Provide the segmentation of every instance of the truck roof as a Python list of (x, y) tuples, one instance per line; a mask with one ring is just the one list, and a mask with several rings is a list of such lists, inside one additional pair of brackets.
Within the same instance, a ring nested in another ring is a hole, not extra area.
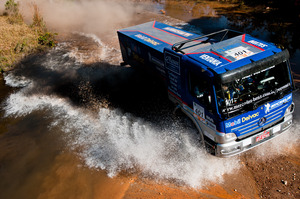
[[(220, 74), (236, 69), (240, 67), (273, 55), (281, 50), (274, 45), (268, 42), (262, 41), (247, 34), (242, 33), (237, 36), (227, 39), (222, 38), (220, 41), (210, 38), (212, 34), (206, 35), (200, 35), (183, 30), (155, 21), (142, 24), (117, 31), (126, 35), (158, 51), (163, 52), (165, 47), (166, 48), (172, 49), (185, 55), (201, 63), (215, 72), (215, 73)], [(178, 44), (180, 48), (174, 47), (174, 44)], [(223, 32), (226, 33), (227, 29)]]

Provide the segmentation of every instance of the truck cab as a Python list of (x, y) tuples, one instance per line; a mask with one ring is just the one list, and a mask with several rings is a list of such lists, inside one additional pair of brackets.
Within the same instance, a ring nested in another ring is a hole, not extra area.
[(261, 144), (287, 131), (292, 125), (294, 106), (292, 99), (292, 93), (295, 89), (290, 68), (288, 51), (279, 49), (275, 45), (258, 39), (246, 34), (226, 29), (206, 35), (200, 35), (186, 31), (154, 21), (117, 31), (119, 38), (123, 60), (130, 65), (155, 71), (165, 82), (169, 98), (178, 107), (193, 121), (200, 134), (202, 144), (214, 155), (222, 157), (227, 157), (238, 154)]

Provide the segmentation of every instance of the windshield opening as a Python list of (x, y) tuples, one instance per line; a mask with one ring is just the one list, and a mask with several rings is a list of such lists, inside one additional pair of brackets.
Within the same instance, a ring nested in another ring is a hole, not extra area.
[(284, 62), (277, 65), (274, 65), (262, 70), (246, 76), (239, 79), (236, 79), (228, 83), (220, 85), (216, 92), (218, 101), (218, 105), (221, 115), (225, 117), (232, 117), (247, 111), (254, 110), (259, 106), (272, 100), (281, 98), (288, 93), (292, 92), (292, 86), (290, 80), (289, 72), (287, 63)]

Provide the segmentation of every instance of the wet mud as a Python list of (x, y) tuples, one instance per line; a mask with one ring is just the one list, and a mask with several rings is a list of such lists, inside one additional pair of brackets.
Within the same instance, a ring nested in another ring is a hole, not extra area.
[[(58, 46), (48, 52), (25, 58), (13, 71), (6, 73), (0, 83), (1, 110), (0, 130), (0, 198), (262, 198), (300, 198), (300, 179), (299, 110), (295, 111), (295, 123), (291, 130), (274, 140), (236, 157), (224, 159), (213, 157), (200, 148), (197, 133), (192, 123), (183, 114), (172, 115), (173, 106), (168, 100), (164, 88), (159, 80), (150, 75), (127, 66), (120, 66), (121, 58), (116, 35), (109, 37), (107, 35), (79, 32), (60, 34)], [(189, 11), (179, 11), (175, 3), (171, 4), (157, 5), (157, 12), (138, 10), (135, 18), (125, 24), (119, 24), (111, 32), (123, 27), (153, 20), (157, 20), (189, 30), (203, 31), (206, 27), (214, 29), (224, 25), (224, 20), (231, 21), (223, 15), (219, 17), (221, 6), (215, 9), (211, 6), (197, 7)], [(298, 77), (299, 56), (297, 48), (292, 55), (291, 62), (297, 83)], [(295, 105), (300, 106), (299, 93), (294, 93)], [(172, 17), (166, 16), (160, 13), (161, 7)], [(180, 20), (190, 21), (192, 25), (184, 23)], [(199, 18), (204, 13), (208, 18)], [(172, 13), (177, 16), (183, 16), (175, 19)], [(209, 26), (213, 21), (216, 26)]]

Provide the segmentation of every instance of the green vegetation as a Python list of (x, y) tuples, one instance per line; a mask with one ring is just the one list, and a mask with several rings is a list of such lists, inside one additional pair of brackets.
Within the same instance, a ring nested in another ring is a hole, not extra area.
[(41, 15), (36, 4), (34, 4), (33, 7), (34, 8), (33, 21), (31, 25), (31, 28), (35, 29), (39, 34), (38, 40), (38, 44), (39, 44), (44, 47), (51, 47), (49, 48), (55, 47), (56, 44), (55, 37), (57, 34), (58, 33), (53, 33), (48, 31), (45, 23), (42, 16)]
[(19, 13), (19, 4), (15, 2), (13, 1), (15, 0), (8, 0), (5, 4), (5, 9), (8, 13), (10, 15), (14, 15)]
[(37, 5), (33, 4), (33, 22), (29, 25), (24, 23), (23, 17), (19, 10), (19, 3), (16, 3), (15, 0), (7, 0), (5, 4), (5, 12), (0, 17), (0, 73), (12, 69), (14, 65), (20, 61), (23, 58), (31, 54), (43, 51), (56, 45), (55, 36), (58, 35), (47, 30), (46, 25), (38, 9)]
[(54, 47), (56, 43), (55, 38), (54, 38), (57, 34), (58, 33), (45, 32), (45, 34), (39, 36), (38, 39), (38, 43), (41, 45), (50, 47)]
[(8, 0), (5, 4), (5, 11), (4, 15), (8, 15), (9, 16), (8, 19), (9, 23), (14, 24), (21, 24), (23, 22), (23, 18), (19, 11), (19, 3), (17, 3), (13, 0)]

